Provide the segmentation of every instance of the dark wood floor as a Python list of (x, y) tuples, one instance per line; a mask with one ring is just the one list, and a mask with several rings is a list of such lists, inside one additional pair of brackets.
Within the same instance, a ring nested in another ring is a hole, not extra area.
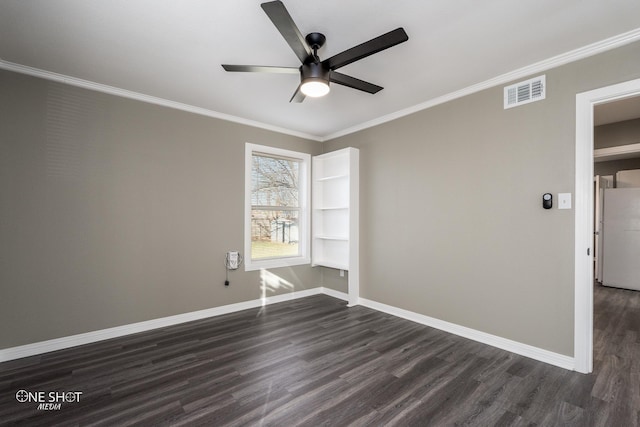
[[(638, 426), (640, 403), (640, 293), (596, 287), (595, 372), (590, 375), (574, 373), (362, 307), (347, 308), (343, 302), (322, 295), (172, 327), (0, 364), (0, 423), (31, 425), (171, 425), (376, 426), (389, 425), (412, 426), (469, 425), (473, 426), (526, 425), (563, 426)], [(82, 391), (79, 402), (62, 402), (60, 410), (37, 410), (38, 403), (18, 403), (15, 393), (20, 390), (32, 392)]]

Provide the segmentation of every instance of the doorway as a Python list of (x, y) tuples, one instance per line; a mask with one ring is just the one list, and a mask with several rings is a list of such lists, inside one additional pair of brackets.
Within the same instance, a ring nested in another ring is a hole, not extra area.
[(576, 168), (575, 191), (575, 272), (574, 369), (579, 372), (590, 373), (593, 369), (593, 289), (594, 275), (593, 262), (594, 198), (593, 172), (594, 168), (594, 110), (595, 106), (631, 98), (640, 95), (640, 79), (626, 82), (582, 93), (576, 95)]
[(640, 190), (630, 189), (640, 187), (640, 95), (594, 106), (594, 201), (595, 205), (594, 216), (594, 257), (595, 285), (605, 282), (604, 273), (604, 264), (605, 242), (610, 256), (607, 257), (607, 284), (624, 288), (632, 288), (640, 274), (639, 266), (635, 258), (638, 252), (626, 249), (638, 244), (636, 232), (628, 231), (629, 224), (623, 224), (622, 220), (627, 219), (624, 210), (612, 210), (608, 216), (608, 226), (614, 234), (612, 239), (604, 239), (604, 206), (606, 189), (619, 188), (610, 193), (612, 206), (618, 200), (635, 205), (633, 194), (637, 194)]

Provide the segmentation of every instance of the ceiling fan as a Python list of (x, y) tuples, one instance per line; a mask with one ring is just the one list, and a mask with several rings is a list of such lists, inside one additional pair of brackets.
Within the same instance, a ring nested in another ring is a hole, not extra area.
[(408, 40), (408, 36), (402, 27), (396, 29), (321, 61), (316, 52), (325, 44), (326, 38), (322, 33), (313, 32), (303, 37), (284, 5), (281, 1), (271, 1), (260, 5), (302, 63), (301, 67), (288, 67), (245, 65), (221, 65), (227, 72), (258, 72), (299, 74), (301, 81), (290, 102), (302, 102), (306, 96), (317, 97), (326, 95), (329, 91), (329, 83), (331, 82), (369, 93), (374, 94), (383, 89), (382, 87), (335, 71), (337, 69)]

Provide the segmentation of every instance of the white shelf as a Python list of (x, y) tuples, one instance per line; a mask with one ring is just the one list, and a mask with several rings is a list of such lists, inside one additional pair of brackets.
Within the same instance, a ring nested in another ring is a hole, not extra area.
[(358, 168), (359, 160), (359, 151), (353, 147), (340, 150), (314, 157), (312, 171), (313, 175), (312, 186), (313, 199), (312, 220), (312, 266), (320, 266), (349, 271), (348, 283), (349, 293), (349, 306), (358, 304), (359, 293), (358, 254), (359, 172)]
[(347, 174), (341, 174), (339, 175), (335, 175), (323, 177), (316, 178), (316, 181), (320, 182), (334, 180), (345, 178), (347, 178), (350, 176)]
[(598, 162), (614, 160), (626, 159), (631, 158), (638, 157), (640, 153), (640, 143), (636, 143), (634, 144), (630, 144), (598, 149), (594, 149), (594, 162)]
[(348, 265), (328, 260), (315, 260), (312, 264), (312, 266), (321, 266), (342, 270), (349, 271), (349, 267)]
[(350, 208), (347, 206), (327, 206), (325, 207), (317, 207), (314, 209), (319, 210), (347, 210)]
[(326, 235), (325, 235), (318, 235), (313, 237), (317, 239), (328, 240), (345, 241), (349, 241), (349, 237), (347, 236)]

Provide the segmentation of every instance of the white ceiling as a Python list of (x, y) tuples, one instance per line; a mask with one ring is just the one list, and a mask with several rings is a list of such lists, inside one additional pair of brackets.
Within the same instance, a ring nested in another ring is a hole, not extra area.
[(321, 0), (283, 0), (302, 33), (323, 32), (328, 42), (319, 53), (321, 60), (402, 25), (409, 36), (409, 41), (342, 68), (341, 72), (385, 87), (376, 96), (333, 84), (330, 95), (296, 104), (288, 102), (299, 82), (297, 76), (284, 74), (228, 73), (221, 68), (221, 63), (236, 64), (299, 66), (299, 61), (255, 0), (0, 0), (0, 65), (3, 69), (25, 66), (191, 106), (216, 115), (321, 139), (344, 133), (372, 121), (402, 113), (530, 65), (631, 31), (635, 41), (640, 33), (640, 1), (636, 0), (401, 0)]

